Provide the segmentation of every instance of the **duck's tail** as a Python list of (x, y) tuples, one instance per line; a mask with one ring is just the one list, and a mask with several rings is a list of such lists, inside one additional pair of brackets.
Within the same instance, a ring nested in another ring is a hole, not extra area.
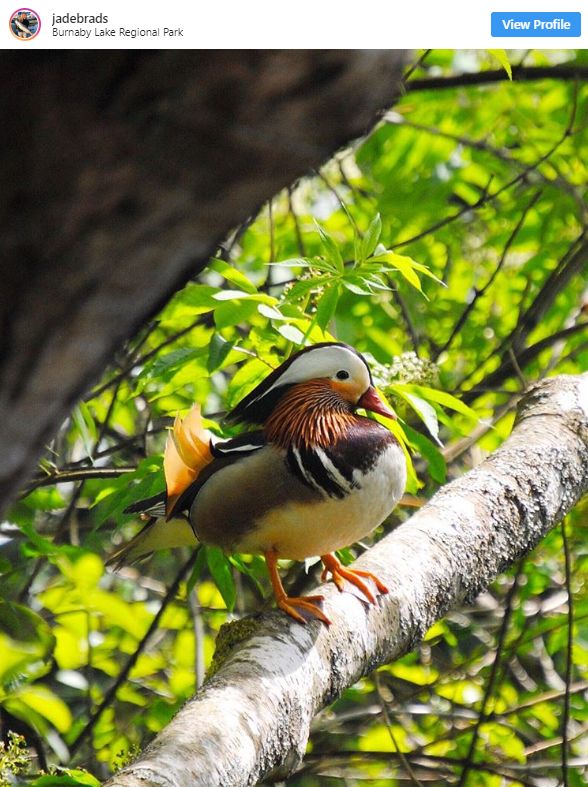
[(162, 518), (149, 517), (148, 521), (138, 534), (112, 554), (106, 564), (117, 570), (124, 564), (131, 564), (140, 560), (159, 550), (184, 546), (195, 547), (198, 541), (190, 524), (186, 518), (174, 518), (168, 521)]
[(163, 465), (166, 485), (166, 490), (150, 498), (135, 502), (123, 511), (128, 514), (139, 514), (140, 518), (146, 521), (145, 527), (129, 542), (117, 550), (106, 563), (118, 568), (124, 563), (132, 563), (158, 550), (183, 546), (194, 546), (198, 543), (188, 519), (183, 516), (176, 518), (173, 513), (174, 506), (182, 494), (198, 477), (203, 468), (212, 461), (211, 434), (203, 428), (199, 404), (195, 404), (184, 419), (177, 417), (166, 443)]

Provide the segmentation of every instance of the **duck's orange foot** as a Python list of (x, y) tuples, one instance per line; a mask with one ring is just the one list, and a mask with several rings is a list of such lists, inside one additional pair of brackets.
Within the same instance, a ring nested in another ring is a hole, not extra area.
[(277, 606), (298, 622), (304, 624), (314, 618), (319, 620), (328, 625), (332, 623), (317, 605), (325, 598), (321, 595), (317, 595), (301, 597), (288, 597), (280, 579), (277, 565), (278, 553), (274, 550), (270, 550), (264, 553)]
[(285, 596), (281, 598), (277, 598), (277, 606), (288, 614), (295, 620), (305, 625), (310, 619), (315, 618), (328, 625), (332, 624), (330, 620), (317, 605), (316, 602), (320, 602), (324, 600), (324, 596), (320, 595), (312, 595), (314, 596), (296, 597), (291, 597)]
[(320, 557), (325, 567), (322, 573), (321, 577), (323, 581), (327, 579), (329, 572), (339, 591), (343, 592), (345, 580), (347, 580), (361, 591), (370, 604), (375, 604), (375, 597), (363, 578), (373, 581), (377, 589), (381, 593), (385, 594), (390, 591), (385, 584), (376, 576), (370, 572), (358, 569), (351, 569), (346, 567), (332, 554), (327, 554)]

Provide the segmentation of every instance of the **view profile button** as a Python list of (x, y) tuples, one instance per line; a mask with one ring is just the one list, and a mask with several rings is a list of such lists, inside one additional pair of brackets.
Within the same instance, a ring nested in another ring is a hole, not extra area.
[(579, 37), (581, 33), (581, 14), (577, 12), (492, 12), (491, 17), (491, 37)]

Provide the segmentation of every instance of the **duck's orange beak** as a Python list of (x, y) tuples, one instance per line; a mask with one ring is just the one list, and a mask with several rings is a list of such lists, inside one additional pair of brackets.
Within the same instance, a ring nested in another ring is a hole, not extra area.
[(378, 394), (374, 386), (370, 386), (367, 390), (361, 397), (358, 402), (358, 406), (381, 415), (390, 419), (397, 420), (397, 416), (382, 400)]

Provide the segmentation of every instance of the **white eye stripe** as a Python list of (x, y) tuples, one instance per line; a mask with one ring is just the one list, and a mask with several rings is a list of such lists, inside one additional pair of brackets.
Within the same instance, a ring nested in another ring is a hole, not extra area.
[(299, 383), (314, 379), (335, 377), (338, 371), (348, 371), (348, 378), (353, 378), (367, 390), (370, 383), (369, 372), (363, 360), (356, 354), (345, 347), (337, 346), (321, 347), (312, 350), (295, 359), (292, 363), (276, 380), (269, 388), (258, 395), (254, 401), (256, 401), (269, 393), (276, 388), (281, 386)]

